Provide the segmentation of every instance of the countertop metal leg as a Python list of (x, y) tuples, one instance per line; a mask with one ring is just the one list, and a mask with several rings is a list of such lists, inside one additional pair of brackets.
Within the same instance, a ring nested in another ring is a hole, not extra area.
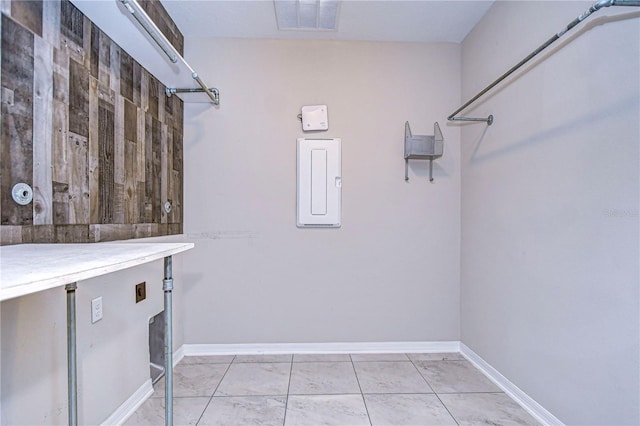
[(168, 256), (164, 258), (164, 278), (163, 282), (164, 298), (165, 333), (164, 351), (165, 349), (165, 426), (173, 426), (173, 365), (172, 354), (173, 350), (172, 337), (172, 292), (173, 288), (172, 267), (172, 257)]
[(70, 426), (77, 426), (77, 374), (76, 351), (76, 309), (75, 292), (77, 288), (77, 283), (71, 283), (64, 286), (67, 293), (67, 349), (68, 371), (68, 422)]

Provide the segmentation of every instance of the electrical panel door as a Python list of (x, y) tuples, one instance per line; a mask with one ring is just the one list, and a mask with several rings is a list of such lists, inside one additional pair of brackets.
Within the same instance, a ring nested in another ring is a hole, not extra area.
[(314, 139), (298, 138), (297, 143), (297, 227), (340, 227), (341, 223), (341, 139)]

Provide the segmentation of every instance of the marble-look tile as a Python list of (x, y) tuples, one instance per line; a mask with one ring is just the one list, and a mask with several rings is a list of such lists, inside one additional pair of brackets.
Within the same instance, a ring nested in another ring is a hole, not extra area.
[[(216, 388), (225, 374), (228, 367), (226, 364), (200, 364), (186, 365), (178, 364), (173, 371), (173, 396), (179, 397), (212, 396)], [(164, 398), (165, 376), (154, 385), (154, 391), (153, 398)]]
[(291, 362), (293, 355), (291, 354), (276, 354), (274, 355), (237, 355), (233, 362), (236, 363), (246, 363), (263, 362), (280, 363), (287, 362)]
[(361, 425), (370, 425), (366, 409), (362, 395), (306, 395), (304, 396), (289, 396), (286, 413), (285, 422), (285, 426), (310, 425), (310, 426), (329, 425), (341, 426), (346, 425), (354, 426)]
[(295, 354), (293, 358), (293, 362), (351, 362), (351, 357), (347, 354)]
[(411, 353), (407, 355), (411, 361), (432, 361), (455, 360), (465, 360), (461, 353)]
[(244, 397), (214, 397), (211, 401), (203, 415), (198, 425), (228, 426), (245, 425), (267, 425), (282, 426), (285, 418), (286, 396), (276, 397), (246, 396)]
[(435, 394), (369, 394), (364, 396), (369, 415), (373, 426), (380, 425), (396, 425), (400, 426), (411, 425), (456, 425), (455, 421)]
[(247, 395), (262, 396), (278, 396), (287, 394), (291, 367), (291, 363), (233, 363), (230, 367), (215, 394), (217, 396), (243, 396)]
[(392, 353), (372, 354), (364, 353), (362, 354), (351, 354), (351, 359), (355, 362), (374, 361), (407, 361), (409, 360), (406, 354), (400, 353)]
[(351, 362), (306, 362), (302, 363), (293, 363), (289, 388), (289, 393), (301, 395), (308, 394), (360, 394), (360, 388)]
[(416, 361), (414, 363), (436, 393), (484, 392), (502, 392), (499, 388), (471, 364), (467, 361)]
[[(173, 407), (173, 412), (174, 424), (179, 425), (196, 425), (210, 398), (208, 397), (190, 397), (188, 398), (174, 398)], [(124, 426), (155, 426), (164, 424), (164, 410), (165, 406), (164, 402), (164, 398), (149, 398), (138, 408), (134, 414), (125, 421)]]
[(179, 365), (196, 364), (229, 364), (234, 360), (235, 355), (217, 355), (213, 356), (186, 356), (180, 361)]
[(447, 394), (439, 395), (444, 404), (461, 426), (468, 425), (538, 425), (539, 423), (513, 400), (504, 393), (475, 393), (471, 394)]
[(425, 380), (411, 362), (393, 362), (385, 361), (383, 362), (354, 362), (357, 376), (363, 393), (434, 393)]

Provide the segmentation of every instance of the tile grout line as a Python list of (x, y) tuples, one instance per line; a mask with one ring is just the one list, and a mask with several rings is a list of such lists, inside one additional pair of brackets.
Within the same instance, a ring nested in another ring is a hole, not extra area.
[(293, 362), (295, 355), (293, 354), (292, 353), (291, 358), (290, 369), (289, 376), (287, 392), (285, 402), (283, 421), (283, 426), (285, 425), (289, 399), (291, 380), (292, 378)]
[(235, 355), (229, 363), (226, 369), (219, 382), (216, 386), (210, 398), (196, 422), (196, 426), (200, 423), (204, 414), (212, 401), (217, 390), (224, 379), (232, 364), (235, 359)]
[(422, 373), (419, 368), (415, 365), (414, 361), (410, 359), (410, 360), (412, 364), (416, 370), (425, 381), (429, 387), (433, 392), (433, 393), (457, 425), (460, 426), (460, 424), (450, 411), (448, 407), (443, 402), (438, 394), (426, 378)]
[(368, 419), (370, 425), (372, 425), (372, 421), (370, 415), (361, 385), (358, 376), (353, 359), (351, 355), (349, 355), (356, 380), (358, 384), (358, 386), (360, 390), (360, 395), (364, 404)]

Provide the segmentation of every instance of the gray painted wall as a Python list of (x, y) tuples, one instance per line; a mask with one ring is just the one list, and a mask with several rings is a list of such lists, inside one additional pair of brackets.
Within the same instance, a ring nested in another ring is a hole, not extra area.
[[(459, 128), (445, 126), (446, 113), (460, 101), (460, 45), (448, 44), (392, 43), (219, 39), (187, 39), (185, 52), (189, 62), (221, 90), (221, 108), (185, 103), (185, 233), (198, 247), (185, 259), (189, 277), (186, 298), (185, 343), (201, 343), (444, 341), (459, 339), (459, 250), (460, 228), (459, 167)], [(296, 229), (296, 138), (304, 136), (298, 116), (303, 105), (328, 104), (329, 130), (308, 137), (342, 137), (342, 227), (338, 229)], [(409, 183), (404, 182), (404, 121), (409, 120), (414, 134), (433, 134), (433, 121), (439, 121), (445, 137), (445, 155), (434, 166), (435, 184), (428, 183), (428, 162), (411, 162)]]
[[(481, 125), (465, 126), (462, 136), (462, 241), (461, 341), (566, 424), (640, 424), (639, 403), (639, 208), (640, 70), (640, 21), (637, 9), (620, 8), (601, 12), (537, 61), (466, 114), (497, 117), (494, 125), (485, 130)], [(467, 99), (589, 7), (592, 2), (497, 2), (462, 44), (463, 97)]]

